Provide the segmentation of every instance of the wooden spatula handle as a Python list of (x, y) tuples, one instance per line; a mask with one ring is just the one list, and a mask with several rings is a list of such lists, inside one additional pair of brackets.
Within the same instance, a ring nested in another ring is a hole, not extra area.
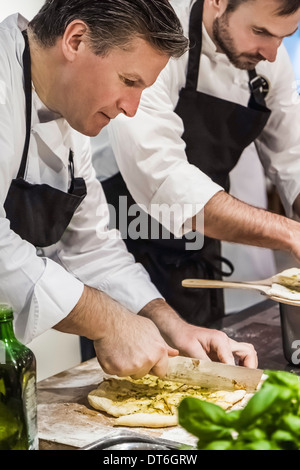
[(216, 280), (196, 279), (186, 279), (182, 281), (182, 286), (186, 287), (195, 288), (230, 288), (245, 289), (265, 291), (266, 287), (261, 285), (247, 283), (227, 281)]

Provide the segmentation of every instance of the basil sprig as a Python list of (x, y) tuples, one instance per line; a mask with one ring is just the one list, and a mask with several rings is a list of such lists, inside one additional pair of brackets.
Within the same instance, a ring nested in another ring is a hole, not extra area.
[(180, 404), (178, 410), (179, 424), (189, 432), (198, 438), (197, 449), (206, 450), (300, 450), (300, 377), (292, 373), (280, 371), (270, 371), (265, 371), (267, 377), (259, 391), (254, 394), (243, 409), (226, 412), (220, 406), (192, 397), (184, 398)]

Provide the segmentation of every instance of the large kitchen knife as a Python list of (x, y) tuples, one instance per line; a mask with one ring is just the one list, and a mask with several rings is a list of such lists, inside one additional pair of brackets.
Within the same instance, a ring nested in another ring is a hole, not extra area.
[(248, 391), (255, 391), (261, 382), (263, 374), (263, 370), (257, 369), (252, 369), (240, 366), (231, 365), (207, 360), (202, 360), (180, 356), (169, 358), (169, 361), (167, 373), (162, 379), (166, 381), (174, 381), (202, 387), (223, 390), (229, 390), (244, 389)]

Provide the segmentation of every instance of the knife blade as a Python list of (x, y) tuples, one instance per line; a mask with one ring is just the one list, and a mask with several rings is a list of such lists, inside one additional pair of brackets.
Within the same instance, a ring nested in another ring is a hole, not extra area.
[(229, 390), (244, 389), (248, 391), (255, 391), (262, 380), (263, 370), (257, 369), (252, 369), (240, 366), (231, 365), (222, 363), (180, 356), (169, 358), (168, 369), (166, 374), (161, 380), (179, 382), (191, 385), (214, 389), (225, 390)]

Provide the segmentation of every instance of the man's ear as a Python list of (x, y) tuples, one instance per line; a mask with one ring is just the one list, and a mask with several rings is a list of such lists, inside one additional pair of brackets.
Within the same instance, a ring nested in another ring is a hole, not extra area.
[(208, 2), (210, 6), (214, 11), (216, 17), (218, 17), (222, 16), (226, 9), (228, 4), (228, 0), (208, 0)]
[(65, 57), (68, 61), (73, 62), (75, 59), (79, 51), (84, 44), (83, 39), (86, 33), (87, 29), (87, 25), (83, 21), (79, 20), (75, 20), (68, 24), (65, 30), (64, 34), (62, 38), (62, 51)]

